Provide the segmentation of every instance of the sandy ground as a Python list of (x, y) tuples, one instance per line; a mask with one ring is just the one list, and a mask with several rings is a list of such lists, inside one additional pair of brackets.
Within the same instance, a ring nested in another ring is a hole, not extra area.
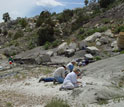
[[(73, 90), (62, 91), (58, 91), (61, 86), (61, 84), (54, 85), (52, 82), (46, 83), (43, 82), (39, 83), (38, 82), (41, 77), (51, 76), (52, 72), (50, 73), (48, 72), (48, 68), (46, 67), (40, 66), (16, 66), (10, 70), (6, 62), (1, 66), (8, 67), (6, 70), (2, 70), (0, 71), (0, 75), (7, 74), (11, 72), (19, 72), (18, 74), (5, 77), (0, 79), (0, 107), (6, 107), (7, 105), (11, 105), (15, 107), (44, 107), (48, 102), (49, 101), (54, 98), (60, 98), (68, 102), (68, 104), (72, 107), (123, 107), (124, 105), (124, 90), (123, 83), (121, 87), (117, 86), (115, 83), (119, 82), (124, 77), (124, 73), (122, 71), (124, 68), (123, 63), (124, 59), (123, 61), (124, 56), (122, 54), (120, 57), (116, 57), (112, 58), (102, 61), (91, 64), (83, 68), (89, 70), (84, 73), (87, 75), (83, 75), (83, 77), (79, 80), (83, 83), (87, 83), (84, 87), (80, 87)], [(50, 74), (44, 74), (43, 71), (47, 68), (47, 72)], [(107, 76), (106, 74), (106, 70), (108, 74)], [(109, 63), (109, 67), (108, 65), (107, 63)], [(54, 67), (52, 70), (55, 69)], [(117, 69), (114, 68), (119, 68)]]

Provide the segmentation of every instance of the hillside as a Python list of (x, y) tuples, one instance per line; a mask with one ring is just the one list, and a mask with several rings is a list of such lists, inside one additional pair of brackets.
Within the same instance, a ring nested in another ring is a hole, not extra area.
[[(0, 23), (0, 107), (47, 107), (48, 102), (55, 100), (60, 106), (63, 102), (68, 105), (67, 107), (124, 107), (124, 41), (124, 0), (114, 0), (108, 4), (104, 5), (100, 2), (96, 2), (93, 0), (87, 5), (82, 8), (78, 8), (71, 10), (67, 9), (60, 13), (51, 13), (48, 11), (43, 11), (38, 15), (34, 17), (30, 18), (18, 18), (15, 20), (7, 20), (6, 22)], [(66, 65), (73, 60), (74, 60), (79, 68), (83, 72), (79, 81), (81, 81), (80, 87), (76, 88), (72, 90), (64, 90), (60, 91), (61, 84), (54, 84), (50, 82), (38, 82), (41, 77), (52, 77), (54, 70), (62, 65)], [(8, 59), (11, 55), (13, 58), (14, 62), (12, 66), (9, 66)], [(53, 103), (53, 107), (56, 107)], [(5, 16), (8, 17), (6, 13)], [(105, 0), (98, 0), (103, 1)]]

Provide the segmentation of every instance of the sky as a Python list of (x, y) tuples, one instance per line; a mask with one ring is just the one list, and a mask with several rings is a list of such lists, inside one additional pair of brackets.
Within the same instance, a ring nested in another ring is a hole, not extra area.
[(79, 8), (84, 6), (84, 0), (0, 0), (0, 22), (4, 21), (3, 20), (2, 18), (4, 13), (8, 12), (12, 20), (17, 18), (18, 17), (33, 17), (40, 14), (43, 10), (47, 10), (51, 12), (55, 12), (57, 13), (61, 12), (66, 9), (70, 9)]

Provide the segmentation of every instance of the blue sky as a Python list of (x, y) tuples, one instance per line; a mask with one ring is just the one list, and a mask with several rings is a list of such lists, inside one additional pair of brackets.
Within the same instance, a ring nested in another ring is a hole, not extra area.
[(40, 14), (41, 11), (45, 10), (49, 10), (51, 12), (57, 12), (57, 13), (61, 12), (65, 9), (72, 9), (80, 7), (83, 7), (84, 5), (84, 0), (0, 0), (0, 22), (3, 21), (2, 18), (3, 13), (4, 13), (8, 12), (10, 16), (12, 19), (16, 19), (18, 17), (32, 17)]

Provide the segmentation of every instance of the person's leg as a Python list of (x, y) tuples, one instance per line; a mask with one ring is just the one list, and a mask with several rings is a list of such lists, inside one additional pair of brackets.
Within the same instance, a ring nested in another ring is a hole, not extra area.
[(42, 81), (47, 82), (51, 82), (55, 79), (51, 77), (49, 78), (42, 78), (38, 81), (41, 82)]
[(61, 83), (63, 83), (64, 79), (65, 78), (59, 77), (55, 77), (56, 82)]

